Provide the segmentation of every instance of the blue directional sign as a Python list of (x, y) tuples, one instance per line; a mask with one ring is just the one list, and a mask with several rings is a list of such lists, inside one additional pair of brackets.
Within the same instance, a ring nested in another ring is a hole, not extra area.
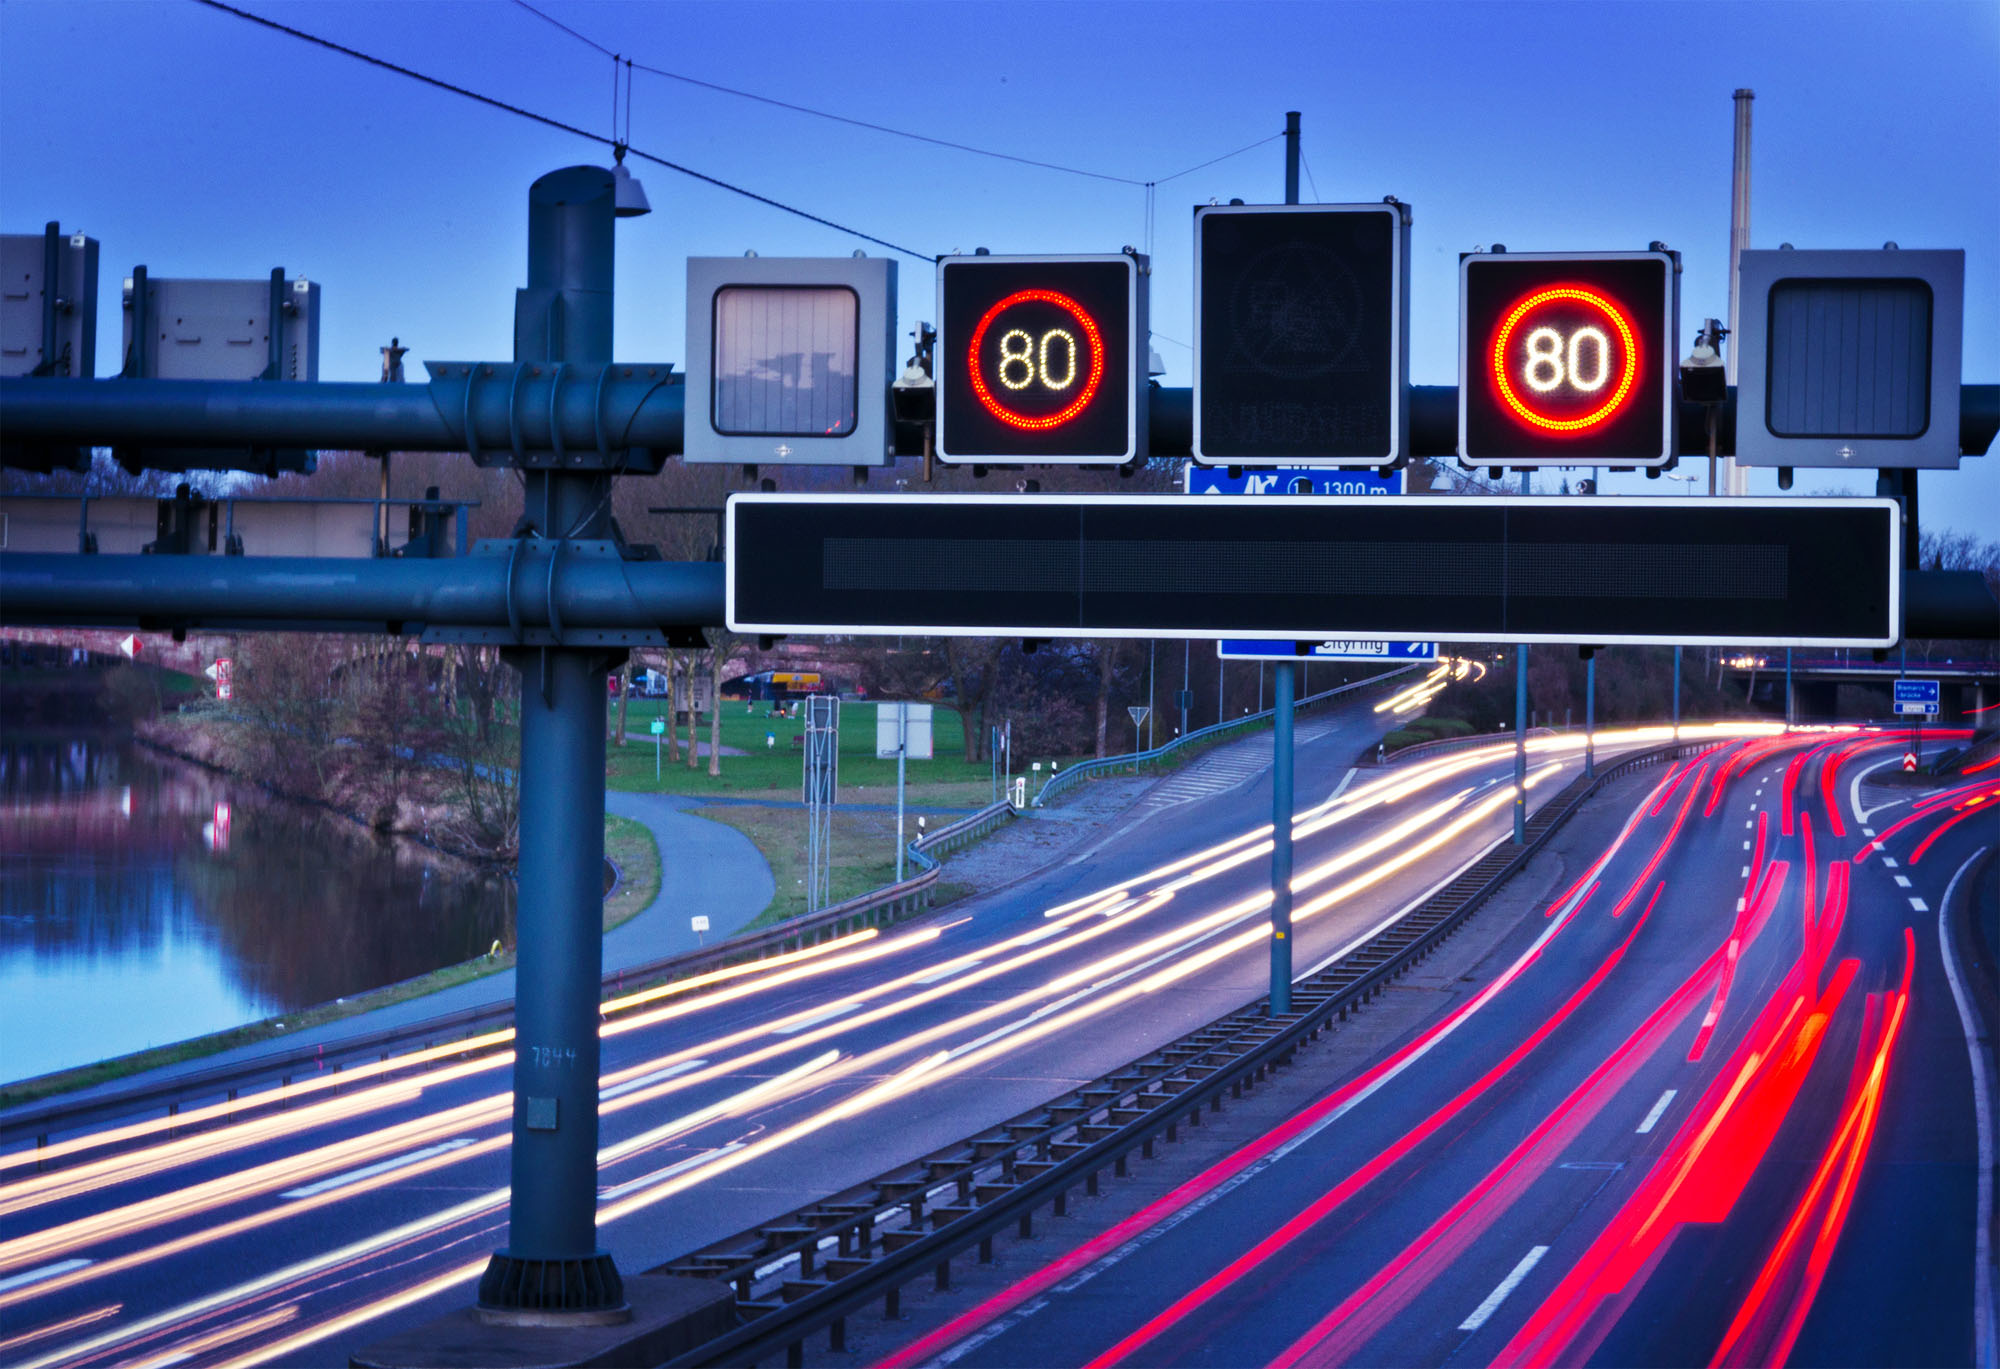
[(1893, 697), (1897, 714), (1933, 714), (1940, 710), (1940, 685), (1938, 680), (1900, 678), (1893, 681)]
[[(1191, 494), (1401, 495), (1406, 491), (1405, 472), (1401, 467), (1384, 476), (1376, 471), (1293, 467), (1258, 469), (1203, 467), (1190, 461), (1185, 468), (1184, 489)], [(1243, 640), (1219, 640), (1217, 654), (1223, 660), (1357, 659), (1362, 660), (1427, 661), (1438, 659), (1437, 643), (1346, 640), (1292, 643)]]
[(1404, 471), (1400, 468), (1385, 476), (1372, 469), (1360, 470), (1292, 467), (1252, 468), (1203, 467), (1189, 461), (1185, 468), (1184, 489), (1191, 494), (1302, 494), (1325, 495), (1399, 495), (1405, 493)]
[(1218, 656), (1226, 660), (1270, 660), (1274, 661), (1316, 659), (1398, 661), (1435, 661), (1438, 657), (1438, 644), (1434, 642), (1339, 640), (1297, 644), (1291, 651), (1281, 642), (1226, 639), (1218, 642)]

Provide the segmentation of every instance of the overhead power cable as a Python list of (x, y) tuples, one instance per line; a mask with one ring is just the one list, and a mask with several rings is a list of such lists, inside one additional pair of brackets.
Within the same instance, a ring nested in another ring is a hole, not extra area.
[(1282, 132), (1168, 176), (1148, 180), (1079, 168), (943, 139), (803, 105), (679, 73), (614, 54), (612, 50), (569, 27), (525, 0), (515, 0), (516, 4), (566, 32), (601, 53), (626, 62), (627, 67), (676, 82), (794, 112), (913, 141), (993, 159), (1130, 186), (1154, 186), (1250, 150), (1282, 136)]
[(518, 6), (604, 55), (618, 59), (618, 54), (525, 0), (514, 0)]
[[(616, 147), (615, 140), (554, 118), (441, 79), (216, 0), (194, 0), (204, 6), (405, 77), (531, 121), (600, 144)], [(918, 260), (935, 262), (935, 255), (921, 252), (820, 216), (635, 147), (627, 147), (628, 154), (718, 188)]]

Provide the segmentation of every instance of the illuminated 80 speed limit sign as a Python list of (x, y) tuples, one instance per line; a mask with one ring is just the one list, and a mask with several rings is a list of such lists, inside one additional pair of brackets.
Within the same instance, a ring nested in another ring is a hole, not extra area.
[(1145, 364), (1146, 312), (1144, 258), (1121, 254), (1100, 256), (1020, 257), (977, 256), (945, 258), (939, 265), (939, 327), (935, 358), (938, 456), (946, 461), (1040, 464), (1124, 463), (1146, 452)]
[(1461, 262), (1460, 458), (1470, 465), (1663, 465), (1675, 455), (1677, 392), (1677, 266), (1673, 253), (1650, 251), (1588, 254), (1494, 253), (1466, 255)]

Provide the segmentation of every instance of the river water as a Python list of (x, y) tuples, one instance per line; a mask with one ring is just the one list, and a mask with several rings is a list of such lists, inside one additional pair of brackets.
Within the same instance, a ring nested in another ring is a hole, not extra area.
[(200, 1035), (354, 994), (470, 958), (512, 935), (513, 885), (504, 877), (479, 873), (413, 842), (380, 839), (334, 814), (287, 802), (110, 733), (12, 734), (0, 739), (0, 1082), (12, 1081)]

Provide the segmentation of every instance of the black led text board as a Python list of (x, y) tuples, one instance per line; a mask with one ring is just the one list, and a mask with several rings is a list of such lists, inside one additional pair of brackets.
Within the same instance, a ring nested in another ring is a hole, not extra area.
[(744, 495), (729, 498), (727, 621), (732, 630), (763, 633), (918, 634), (1048, 637), (1340, 638), (1601, 644), (1889, 646), (1900, 622), (1900, 527), (1892, 501), (1868, 499), (1672, 499), (1410, 498), (1175, 499), (1152, 496)]

